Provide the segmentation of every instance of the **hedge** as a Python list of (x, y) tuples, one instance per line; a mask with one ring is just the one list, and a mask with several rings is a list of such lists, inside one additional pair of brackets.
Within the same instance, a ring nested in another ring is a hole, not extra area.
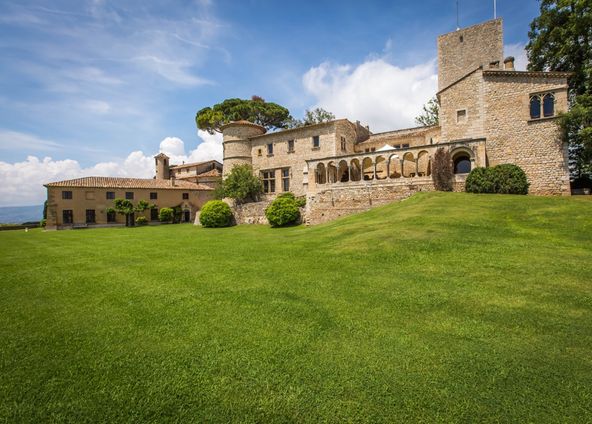
[(202, 207), (199, 219), (201, 224), (205, 227), (215, 228), (218, 227), (227, 227), (231, 225), (233, 216), (230, 207), (224, 202), (220, 200), (210, 200)]
[(503, 164), (488, 168), (474, 168), (467, 177), (465, 184), (465, 191), (472, 193), (487, 193), (510, 194), (527, 194), (529, 185), (526, 175), (520, 167), (512, 164)]
[(300, 210), (296, 199), (292, 196), (284, 196), (276, 198), (265, 210), (265, 214), (272, 227), (279, 227), (296, 224), (300, 218)]

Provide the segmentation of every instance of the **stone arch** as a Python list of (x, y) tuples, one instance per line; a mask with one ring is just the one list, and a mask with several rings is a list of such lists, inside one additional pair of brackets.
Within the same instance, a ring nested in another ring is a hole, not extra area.
[(399, 178), (402, 176), (401, 161), (398, 155), (394, 154), (389, 157), (388, 164), (389, 174), (389, 178), (396, 179), (394, 178)]
[(334, 162), (332, 161), (328, 163), (327, 168), (327, 182), (331, 184), (337, 182), (337, 168)]
[(350, 166), (350, 180), (353, 181), (360, 181), (361, 179), (362, 172), (361, 171), (361, 167), (359, 159), (356, 158), (351, 161)]
[(375, 172), (376, 178), (377, 180), (381, 180), (386, 179), (388, 175), (387, 160), (382, 156), (377, 156), (375, 162)]
[(362, 163), (363, 179), (366, 180), (373, 180), (374, 178), (374, 165), (371, 158), (367, 157), (363, 159)]
[(403, 159), (403, 164), (402, 175), (405, 177), (412, 177), (416, 175), (416, 163), (413, 154), (410, 152), (408, 152), (404, 154)]
[(347, 161), (343, 160), (341, 160), (338, 165), (337, 174), (337, 181), (342, 183), (349, 182), (350, 178), (350, 176), (349, 167)]
[(327, 176), (326, 169), (324, 163), (320, 162), (317, 166), (315, 170), (315, 180), (316, 184), (326, 184), (327, 180), (326, 178)]
[(427, 176), (431, 175), (430, 157), (428, 152), (424, 150), (419, 152), (417, 160), (417, 175), (420, 176)]
[(471, 149), (463, 147), (459, 147), (451, 151), (451, 157), (453, 164), (453, 170), (454, 174), (466, 174), (470, 172), (473, 167), (474, 157), (474, 153)]

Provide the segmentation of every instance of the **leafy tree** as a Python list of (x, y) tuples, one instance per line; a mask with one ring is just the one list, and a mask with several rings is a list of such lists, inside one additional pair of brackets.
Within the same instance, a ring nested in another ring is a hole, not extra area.
[(136, 206), (130, 200), (126, 199), (114, 199), (114, 208), (108, 208), (107, 212), (113, 211), (125, 216), (126, 218), (126, 226), (134, 226), (134, 221), (131, 216), (136, 212), (142, 212), (150, 208), (149, 203), (144, 200), (140, 200)]
[(268, 129), (287, 128), (292, 119), (290, 115), (289, 110), (275, 103), (267, 102), (262, 98), (258, 96), (254, 96), (250, 99), (242, 99), (234, 98), (228, 99), (211, 107), (206, 107), (198, 111), (196, 115), (196, 123), (198, 128), (212, 134), (220, 131), (220, 127), (232, 121), (245, 120), (258, 124)]
[(221, 188), (217, 194), (234, 199), (238, 203), (242, 203), (250, 201), (257, 201), (262, 191), (262, 185), (260, 179), (253, 175), (253, 168), (249, 165), (246, 164), (242, 165), (235, 165), (231, 171), (221, 184)]
[(573, 106), (569, 112), (561, 115), (559, 121), (563, 131), (565, 139), (571, 144), (570, 155), (575, 163), (572, 162), (572, 175), (577, 178), (592, 174), (592, 95), (585, 94), (576, 97)]
[(453, 176), (452, 161), (449, 151), (443, 148), (438, 148), (434, 156), (432, 167), (432, 177), (436, 191), (452, 191), (453, 187), (452, 180)]
[(422, 126), (431, 126), (439, 124), (439, 103), (437, 97), (434, 97), (428, 101), (428, 103), (423, 106), (423, 112), (418, 116), (415, 119), (416, 124)]
[(528, 69), (534, 71), (572, 71), (574, 75), (569, 81), (573, 95), (592, 94), (592, 2), (588, 0), (540, 0), (540, 16), (534, 19), (530, 26), (529, 36), (530, 40), (526, 47), (529, 62)]
[(174, 217), (174, 209), (165, 207), (166, 208), (161, 208), (159, 211), (159, 219), (162, 223), (163, 222), (169, 223), (173, 221)]
[(291, 119), (291, 120), (288, 126), (291, 128), (295, 128), (304, 126), (317, 124), (325, 122), (329, 122), (335, 119), (335, 115), (332, 113), (322, 108), (316, 108), (312, 110), (306, 110), (304, 116), (302, 120), (295, 119)]

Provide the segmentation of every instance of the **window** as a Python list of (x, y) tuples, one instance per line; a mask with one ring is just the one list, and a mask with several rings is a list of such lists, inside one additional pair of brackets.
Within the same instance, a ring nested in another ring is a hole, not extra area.
[(86, 191), (85, 194), (85, 199), (88, 200), (95, 200), (95, 195), (94, 191)]
[(73, 222), (73, 211), (71, 210), (63, 210), (63, 223), (66, 224), (72, 224)]
[(316, 148), (320, 148), (320, 137), (318, 136), (313, 136), (312, 139), (312, 147), (316, 149)]
[(458, 110), (457, 113), (457, 123), (461, 123), (466, 122), (467, 118), (467, 113), (466, 109), (462, 109), (464, 110)]
[(293, 152), (294, 152), (295, 141), (293, 140), (288, 140), (287, 145), (288, 149), (288, 153)]
[(471, 164), (469, 156), (464, 153), (455, 156), (453, 163), (454, 165), (454, 174), (465, 174), (470, 173), (471, 169)]
[(72, 199), (72, 191), (62, 191), (62, 199)]
[(93, 209), (87, 209), (86, 212), (86, 222), (87, 224), (96, 222), (95, 215), (95, 210)]
[(157, 208), (154, 208), (150, 209), (150, 217), (151, 221), (158, 221), (159, 219), (159, 212)]
[(262, 149), (258, 149), (258, 156), (262, 156)]
[(110, 223), (115, 223), (116, 221), (116, 212), (114, 211), (111, 211), (107, 212), (107, 222)]
[(345, 137), (342, 136), (341, 139), (341, 151), (346, 151), (346, 141)]
[(402, 144), (402, 148), (409, 148), (410, 145), (408, 144)]
[(125, 194), (125, 198), (129, 200), (133, 200), (134, 198), (134, 193), (132, 192), (126, 192)]
[(290, 190), (290, 168), (286, 168), (282, 169), (282, 189), (285, 193), (286, 192)]
[(547, 93), (543, 98), (543, 116), (545, 117), (549, 117), (554, 116), (554, 105), (555, 101), (554, 96), (552, 93)]
[(531, 119), (537, 119), (541, 117), (541, 101), (539, 96), (535, 95), (530, 98), (530, 115)]
[(262, 172), (264, 193), (274, 193), (275, 191), (275, 170), (270, 170), (272, 171), (264, 171)]
[(269, 155), (273, 155), (273, 143), (269, 143), (268, 145), (267, 143), (267, 154)]
[(371, 152), (375, 152), (376, 150), (375, 146), (374, 148), (373, 146), (370, 150)]
[(185, 200), (189, 199), (189, 193), (183, 193), (182, 195), (182, 199)]
[(158, 197), (157, 192), (150, 192), (150, 200), (156, 200)]
[(369, 148), (365, 148), (365, 150), (363, 150), (367, 153), (371, 151), (370, 150)]
[(106, 193), (106, 199), (110, 200), (115, 199), (115, 192), (109, 191), (107, 192)]

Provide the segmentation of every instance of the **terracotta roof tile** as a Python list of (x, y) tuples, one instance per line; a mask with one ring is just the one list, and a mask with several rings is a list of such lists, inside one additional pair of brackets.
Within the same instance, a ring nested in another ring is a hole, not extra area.
[(218, 170), (217, 169), (213, 169), (213, 170), (208, 171), (197, 175), (198, 179), (200, 177), (221, 177), (222, 173)]
[(147, 179), (131, 178), (109, 177), (101, 177), (91, 176), (45, 184), (46, 187), (70, 187), (107, 188), (162, 189), (195, 190), (213, 190), (207, 186), (186, 181), (176, 180), (174, 187), (171, 180)]

